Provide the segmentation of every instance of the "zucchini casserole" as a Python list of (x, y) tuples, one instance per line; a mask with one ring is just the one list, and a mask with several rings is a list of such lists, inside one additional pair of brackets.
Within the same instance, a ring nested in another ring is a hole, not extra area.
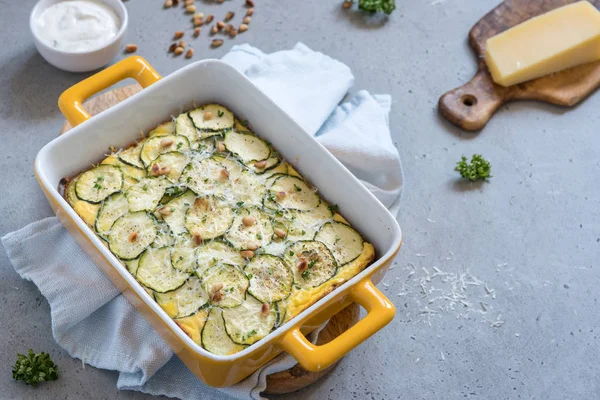
[(367, 267), (374, 260), (375, 250), (337, 211), (337, 207), (326, 202), (310, 184), (265, 141), (250, 131), (247, 121), (239, 121), (225, 106), (208, 104), (184, 113), (150, 131), (147, 137), (125, 149), (114, 151), (99, 164), (66, 181), (64, 196), (69, 204), (162, 308), (190, 338), (209, 352), (220, 355), (234, 354), (260, 340)]

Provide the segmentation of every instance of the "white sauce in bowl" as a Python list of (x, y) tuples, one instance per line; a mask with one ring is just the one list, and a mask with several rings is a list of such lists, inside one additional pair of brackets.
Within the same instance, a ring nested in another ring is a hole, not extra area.
[(117, 35), (121, 22), (118, 16), (108, 5), (92, 0), (72, 0), (57, 3), (44, 10), (35, 21), (35, 30), (40, 40), (48, 46), (59, 51), (72, 52), (84, 52), (101, 48)]

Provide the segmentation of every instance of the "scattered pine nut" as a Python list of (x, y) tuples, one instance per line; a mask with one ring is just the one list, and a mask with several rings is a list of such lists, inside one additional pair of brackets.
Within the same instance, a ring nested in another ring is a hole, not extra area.
[(213, 39), (211, 43), (211, 46), (214, 48), (220, 47), (223, 43), (223, 40), (219, 39)]
[(215, 16), (211, 14), (207, 16), (206, 19), (206, 23), (209, 23), (213, 21), (214, 17)]
[(231, 11), (228, 11), (226, 14), (225, 19), (224, 19), (226, 22), (231, 20), (235, 15), (235, 13)]
[(250, 24), (251, 20), (251, 17), (250, 16), (246, 16), (245, 18), (244, 16), (243, 23), (246, 24)]
[(242, 250), (244, 251), (240, 251), (240, 255), (244, 258), (249, 259), (253, 257), (254, 255), (254, 251), (248, 250)]
[(179, 47), (181, 47), (185, 49), (186, 47), (186, 42), (183, 40), (182, 39), (179, 43)]
[(224, 143), (222, 142), (218, 142), (216, 147), (219, 152), (225, 152), (226, 149)]
[(194, 2), (194, 0), (184, 0), (184, 6), (192, 5)]
[(254, 251), (258, 249), (259, 247), (259, 245), (255, 243), (251, 243), (247, 245), (248, 249), (249, 250), (250, 250)]
[(171, 146), (174, 142), (174, 140), (172, 139), (162, 139), (160, 143), (161, 147), (165, 148)]
[(219, 292), (214, 293), (211, 297), (211, 302), (218, 302), (222, 300), (224, 296), (222, 292), (219, 291)]
[(230, 175), (228, 171), (226, 169), (222, 169), (220, 172), (220, 174), (221, 178), (226, 179), (228, 179)]
[(230, 24), (226, 25), (226, 26), (224, 30), (224, 32), (229, 34), (234, 28), (235, 27), (231, 24)]
[(277, 192), (276, 195), (277, 200), (281, 200), (285, 198), (286, 196), (286, 192), (280, 191), (281, 192)]
[(189, 59), (190, 58), (194, 55), (194, 50), (190, 48), (187, 52), (185, 56), (185, 58)]
[(136, 50), (137, 52), (138, 46), (135, 44), (129, 44), (125, 46), (125, 53), (134, 53)]
[(204, 20), (201, 18), (195, 18), (193, 21), (194, 26), (197, 27), (202, 26), (204, 24)]
[(168, 50), (169, 53), (173, 53), (175, 50), (177, 46), (177, 43), (173, 43), (173, 45), (172, 43)]
[(218, 21), (216, 24), (218, 30), (222, 30), (225, 26), (225, 23), (221, 21)]
[(164, 3), (164, 8), (169, 8), (173, 6), (173, 1), (171, 0), (166, 0)]
[(195, 13), (196, 11), (196, 6), (192, 5), (188, 5), (187, 7), (186, 5), (185, 11), (186, 9), (186, 13)]
[(194, 243), (198, 246), (202, 244), (202, 240), (201, 236), (197, 233), (196, 233), (193, 235)]
[(171, 172), (171, 168), (167, 166), (163, 167), (161, 167), (159, 171), (158, 175), (161, 175), (160, 176), (169, 174)]
[(224, 2), (224, 0), (217, 0), (217, 4), (218, 3), (220, 4)]
[(286, 233), (283, 229), (277, 228), (275, 228), (274, 231), (275, 235), (280, 238), (285, 238), (287, 235), (287, 231)]
[(260, 160), (262, 161), (258, 161), (254, 162), (254, 166), (257, 168), (262, 169), (266, 167), (267, 161), (265, 160)]
[(198, 37), (200, 35), (201, 31), (202, 30), (198, 27), (199, 28), (195, 28), (194, 31), (194, 37)]
[(133, 232), (129, 235), (128, 240), (131, 243), (135, 242), (138, 238), (138, 232)]
[(203, 120), (210, 120), (214, 117), (213, 116), (212, 112), (208, 111), (205, 111), (203, 116)]
[(242, 221), (245, 226), (250, 226), (254, 225), (256, 221), (255, 217), (250, 216), (246, 216), (242, 218)]
[(269, 304), (265, 303), (263, 303), (261, 307), (261, 315), (264, 317), (268, 316), (270, 313), (270, 308)]
[(246, 0), (245, 4), (247, 5), (245, 6), (254, 7), (254, 1), (252, 0)]
[(301, 271), (305, 271), (307, 269), (308, 265), (307, 261), (305, 260), (301, 260), (297, 265), (298, 270)]
[(183, 54), (184, 52), (184, 48), (183, 48), (179, 46), (178, 45), (174, 51), (174, 54), (177, 56)]
[(218, 29), (216, 25), (214, 25), (212, 26), (210, 31), (212, 35), (216, 34), (218, 31)]
[(179, 39), (183, 37), (184, 36), (184, 32), (182, 31), (176, 31), (174, 35), (174, 36), (175, 39)]
[(213, 293), (215, 293), (221, 290), (224, 286), (222, 283), (216, 283), (212, 286), (211, 291)]
[(158, 210), (158, 212), (163, 216), (167, 216), (171, 215), (171, 208), (169, 207), (163, 207)]
[(178, 6), (179, 2), (179, 0), (172, 0), (173, 6)]
[(193, 18), (204, 18), (204, 13), (200, 12), (201, 13), (195, 13), (193, 16)]
[(246, 13), (246, 16), (252, 16), (254, 11), (254, 9), (253, 8), (249, 8)]
[(342, 5), (342, 6), (344, 9), (348, 9), (352, 7), (352, 1), (344, 1)]
[(239, 27), (239, 31), (240, 33), (244, 32), (248, 30), (248, 25), (244, 24), (241, 24)]

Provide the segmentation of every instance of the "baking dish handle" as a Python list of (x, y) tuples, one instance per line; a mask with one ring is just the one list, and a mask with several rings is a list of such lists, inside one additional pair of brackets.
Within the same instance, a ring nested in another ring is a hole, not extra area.
[(281, 347), (295, 358), (302, 367), (310, 371), (317, 371), (325, 369), (337, 361), (354, 348), (374, 334), (390, 322), (395, 314), (395, 308), (388, 298), (378, 290), (368, 277), (359, 283), (350, 293), (350, 300), (362, 306), (367, 312), (366, 317), (361, 320), (349, 329), (328, 343), (318, 346), (311, 343), (297, 327), (286, 333), (280, 343)]
[(127, 78), (134, 78), (143, 88), (147, 87), (161, 79), (161, 77), (150, 65), (146, 60), (138, 56), (131, 56), (105, 69), (74, 85), (63, 92), (59, 98), (58, 103), (60, 109), (70, 124), (74, 127), (92, 117), (85, 110), (82, 103), (90, 97)]

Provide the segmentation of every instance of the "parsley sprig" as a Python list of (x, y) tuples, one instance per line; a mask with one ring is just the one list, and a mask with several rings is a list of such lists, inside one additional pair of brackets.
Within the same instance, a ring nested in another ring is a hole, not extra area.
[(56, 380), (58, 377), (58, 372), (57, 367), (51, 359), (48, 353), (43, 352), (35, 354), (30, 348), (27, 355), (17, 354), (17, 360), (12, 369), (13, 379), (23, 381), (28, 385), (36, 386), (39, 383), (52, 380)]
[(491, 165), (489, 161), (485, 159), (479, 154), (474, 154), (469, 162), (467, 156), (462, 156), (460, 161), (456, 164), (455, 171), (459, 172), (463, 178), (469, 179), (470, 181), (485, 180), (488, 178), (492, 177), (491, 172)]

